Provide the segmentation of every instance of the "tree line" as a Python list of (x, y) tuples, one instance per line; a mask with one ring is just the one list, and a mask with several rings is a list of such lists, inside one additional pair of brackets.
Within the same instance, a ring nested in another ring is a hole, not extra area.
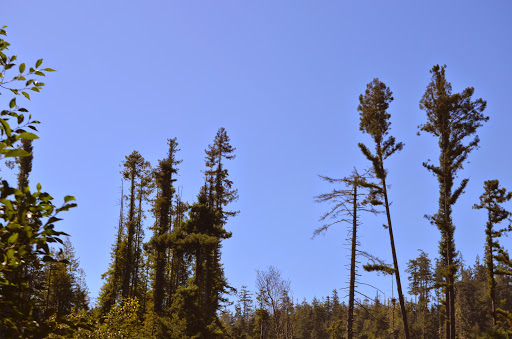
[[(62, 205), (56, 207), (50, 194), (43, 192), (39, 183), (31, 190), (30, 179), (38, 122), (19, 103), (19, 98), (31, 99), (29, 92), (40, 92), (45, 86), (39, 79), (54, 69), (41, 67), (43, 60), (39, 58), (34, 67), (28, 67), (8, 52), (9, 43), (2, 38), (0, 42), (0, 89), (13, 97), (0, 115), (0, 155), (5, 162), (0, 189), (0, 247), (2, 254), (0, 269), (0, 338), (399, 338), (506, 338), (512, 334), (512, 260), (498, 240), (512, 230), (510, 214), (505, 205), (512, 196), (496, 179), (484, 181), (482, 194), (472, 208), (486, 211), (484, 262), (478, 260), (471, 266), (465, 264), (455, 245), (452, 209), (468, 183), (468, 178), (458, 179), (470, 153), (479, 146), (477, 131), (489, 118), (483, 114), (487, 103), (482, 99), (473, 99), (474, 88), (470, 87), (459, 93), (453, 93), (451, 85), (446, 79), (446, 66), (435, 65), (430, 72), (432, 77), (420, 102), (420, 107), (426, 114), (426, 121), (418, 131), (431, 134), (438, 140), (439, 161), (422, 164), (439, 182), (439, 209), (427, 218), (440, 232), (439, 252), (434, 264), (425, 252), (407, 262), (408, 290), (413, 299), (407, 300), (402, 284), (390, 208), (387, 159), (404, 148), (404, 144), (391, 135), (389, 105), (394, 100), (392, 90), (377, 78), (371, 81), (359, 99), (360, 130), (371, 137), (372, 146), (358, 145), (370, 166), (340, 179), (321, 176), (324, 180), (337, 186), (332, 191), (315, 197), (317, 202), (331, 204), (329, 209), (320, 219), (325, 223), (313, 233), (321, 234), (333, 226), (345, 223), (349, 225), (350, 261), (347, 303), (343, 302), (345, 289), (334, 289), (332, 295), (309, 302), (294, 300), (290, 282), (273, 266), (256, 273), (256, 290), (252, 293), (245, 285), (238, 289), (228, 284), (222, 264), (222, 241), (232, 236), (225, 226), (238, 212), (228, 208), (239, 196), (229, 176), (229, 161), (236, 157), (226, 129), (220, 128), (205, 151), (203, 183), (194, 202), (184, 202), (177, 181), (180, 162), (177, 138), (167, 139), (166, 156), (153, 167), (137, 150), (127, 155), (122, 163), (120, 208), (109, 268), (102, 276), (104, 282), (95, 305), (91, 309), (85, 279), (67, 234), (54, 229), (62, 213), (76, 206), (73, 196), (66, 196)], [(363, 213), (383, 214), (388, 235), (392, 265), (366, 251), (358, 233)], [(386, 296), (377, 287), (375, 298), (358, 291), (358, 271), (361, 258), (369, 260), (362, 269), (391, 277), (398, 295)], [(16, 173), (16, 185), (9, 184), (9, 173)], [(8, 35), (3, 26), (0, 36)]]

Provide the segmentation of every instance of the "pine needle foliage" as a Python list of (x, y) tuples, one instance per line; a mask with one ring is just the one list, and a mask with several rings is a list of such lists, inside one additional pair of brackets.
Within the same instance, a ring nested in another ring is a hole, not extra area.
[(442, 236), (439, 246), (439, 250), (443, 260), (445, 284), (446, 304), (446, 338), (455, 339), (456, 335), (455, 316), (455, 276), (458, 268), (454, 238), (455, 227), (452, 218), (452, 207), (463, 192), (469, 180), (464, 178), (456, 189), (454, 183), (457, 173), (461, 170), (471, 151), (478, 147), (479, 139), (476, 132), (489, 118), (482, 113), (486, 107), (486, 102), (480, 98), (473, 101), (474, 87), (468, 87), (460, 93), (452, 93), (452, 86), (446, 79), (445, 72), (446, 66), (435, 65), (431, 70), (432, 78), (420, 102), (420, 108), (426, 112), (427, 122), (419, 126), (419, 130), (431, 134), (437, 138), (440, 152), (439, 159), (439, 164), (435, 165), (428, 161), (422, 164), (437, 177), (439, 184), (439, 211), (434, 215), (428, 217), (432, 224), (437, 226)]
[[(507, 315), (503, 309), (498, 312), (496, 305), (496, 275), (512, 275), (512, 265), (503, 258), (508, 257), (508, 253), (500, 244), (498, 239), (508, 232), (512, 231), (512, 227), (510, 224), (510, 218), (512, 214), (501, 205), (512, 199), (512, 193), (501, 187), (498, 180), (489, 180), (484, 182), (484, 192), (480, 197), (480, 203), (473, 206), (476, 209), (483, 209), (487, 210), (488, 220), (486, 224), (485, 262), (487, 270), (488, 294), (491, 301), (492, 320), (493, 326), (497, 326), (497, 315)], [(508, 219), (509, 224), (507, 227), (495, 229), (495, 226)], [(501, 263), (501, 267), (497, 265)]]
[(400, 278), (400, 274), (394, 240), (386, 183), (387, 172), (384, 166), (384, 160), (395, 153), (403, 149), (403, 143), (396, 141), (395, 137), (389, 135), (391, 115), (387, 111), (390, 103), (394, 100), (391, 90), (382, 82), (376, 78), (368, 84), (364, 94), (359, 95), (359, 105), (357, 109), (360, 114), (360, 130), (370, 135), (374, 142), (374, 153), (368, 147), (362, 143), (357, 144), (362, 152), (372, 164), (375, 175), (380, 181), (380, 195), (383, 199), (385, 209), (387, 218), (387, 228), (389, 232), (390, 243), (393, 259), (393, 265), (397, 286), (405, 337), (410, 339), (408, 325), (407, 316)]

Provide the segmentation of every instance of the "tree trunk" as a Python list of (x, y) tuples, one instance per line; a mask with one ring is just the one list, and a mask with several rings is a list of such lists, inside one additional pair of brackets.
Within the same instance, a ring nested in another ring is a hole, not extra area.
[[(399, 268), (397, 258), (394, 241), (390, 212), (389, 204), (388, 199), (385, 178), (382, 178), (382, 183), (385, 202), (386, 212), (387, 217), (389, 234), (394, 266), (397, 288), (401, 310), (402, 317), (405, 337), (406, 339), (410, 338), (408, 326), (407, 316), (406, 312), (404, 299), (401, 285)], [(382, 163), (382, 157), (381, 159), (381, 165)]]
[(134, 164), (131, 170), (131, 175), (130, 200), (128, 222), (128, 232), (126, 252), (126, 258), (125, 271), (123, 279), (123, 298), (130, 297), (130, 283), (133, 264), (132, 252), (134, 231), (135, 226), (134, 222), (135, 196), (135, 166)]
[(355, 290), (355, 276), (356, 252), (357, 238), (356, 240), (357, 232), (357, 184), (354, 184), (353, 203), (353, 220), (352, 231), (351, 254), (350, 279), (349, 302), (348, 306), (347, 323), (347, 339), (353, 339), (353, 321)]

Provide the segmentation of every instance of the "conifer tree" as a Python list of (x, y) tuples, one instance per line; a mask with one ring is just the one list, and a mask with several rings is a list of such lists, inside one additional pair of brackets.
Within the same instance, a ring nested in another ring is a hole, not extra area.
[(452, 218), (452, 207), (463, 192), (469, 180), (464, 178), (456, 189), (454, 189), (454, 182), (457, 175), (472, 150), (478, 147), (479, 140), (478, 135), (467, 141), (488, 118), (482, 114), (486, 107), (486, 102), (480, 98), (473, 102), (472, 98), (475, 88), (469, 87), (460, 93), (452, 93), (452, 87), (445, 77), (445, 66), (436, 65), (431, 70), (432, 78), (420, 102), (420, 108), (426, 112), (428, 122), (419, 126), (420, 130), (431, 134), (438, 138), (438, 142), (440, 153), (438, 166), (426, 161), (423, 165), (437, 177), (439, 184), (439, 209), (437, 213), (429, 218), (432, 224), (436, 225), (440, 231), (442, 237), (439, 248), (444, 268), (445, 282), (444, 280), (446, 307), (446, 339), (455, 339), (456, 335), (455, 316), (455, 291), (454, 286), (457, 269), (456, 252), (454, 238), (455, 227)]
[(229, 136), (224, 128), (220, 128), (215, 137), (213, 144), (205, 151), (206, 155), (205, 163), (207, 168), (205, 172), (207, 196), (207, 205), (210, 210), (211, 217), (206, 234), (218, 238), (215, 243), (205, 256), (205, 287), (204, 291), (205, 295), (206, 309), (208, 314), (208, 318), (214, 318), (222, 300), (221, 295), (227, 292), (228, 286), (224, 275), (224, 271), (221, 264), (221, 240), (231, 238), (231, 232), (227, 232), (224, 227), (227, 222), (228, 218), (236, 215), (239, 211), (227, 211), (223, 208), (238, 198), (238, 194), (237, 189), (232, 189), (233, 183), (229, 178), (229, 173), (224, 162), (226, 160), (231, 160), (235, 158), (234, 151), (237, 149), (231, 146)]
[(373, 139), (375, 146), (374, 154), (370, 151), (368, 147), (361, 143), (358, 144), (364, 155), (372, 162), (374, 171), (376, 178), (380, 180), (380, 191), (384, 201), (384, 206), (386, 211), (387, 221), (386, 227), (389, 231), (390, 243), (393, 260), (393, 265), (402, 316), (404, 332), (406, 339), (410, 338), (409, 333), (405, 303), (402, 290), (398, 263), (391, 220), (390, 207), (388, 199), (386, 179), (387, 175), (387, 171), (384, 166), (384, 161), (390, 156), (403, 148), (403, 143), (399, 142), (392, 136), (388, 136), (391, 123), (389, 120), (391, 116), (387, 111), (389, 104), (393, 99), (391, 90), (382, 82), (376, 78), (368, 84), (365, 93), (360, 95), (358, 110), (360, 113), (360, 130), (364, 133), (368, 133)]
[(357, 248), (358, 243), (357, 230), (360, 225), (358, 212), (366, 212), (377, 213), (373, 206), (383, 203), (376, 199), (376, 193), (380, 188), (367, 180), (373, 177), (368, 170), (361, 175), (354, 169), (351, 176), (340, 179), (335, 179), (323, 176), (319, 177), (330, 183), (343, 183), (348, 189), (335, 189), (331, 192), (314, 197), (316, 202), (331, 202), (334, 206), (328, 212), (324, 214), (320, 220), (331, 219), (328, 223), (314, 231), (315, 236), (325, 231), (332, 226), (345, 221), (353, 226), (349, 230), (351, 246), (350, 265), (349, 296), (349, 300), (347, 318), (346, 339), (353, 339), (353, 328), (354, 306), (357, 268), (356, 265), (358, 251)]
[(165, 272), (166, 254), (166, 250), (170, 245), (168, 236), (171, 230), (171, 214), (172, 198), (175, 190), (172, 183), (177, 180), (172, 176), (177, 174), (178, 170), (177, 166), (183, 161), (176, 159), (176, 154), (179, 150), (176, 138), (168, 140), (169, 149), (167, 158), (159, 162), (159, 167), (155, 174), (159, 195), (155, 202), (158, 215), (158, 223), (155, 230), (155, 235), (153, 241), (155, 249), (155, 272), (153, 298), (154, 312), (159, 315), (162, 315), (162, 307), (164, 299), (165, 285), (171, 283), (166, 280)]
[[(487, 270), (488, 294), (491, 301), (492, 321), (493, 326), (497, 326), (497, 318), (498, 312), (501, 314), (506, 314), (504, 310), (497, 309), (496, 304), (496, 275), (512, 275), (512, 270), (507, 270), (497, 267), (496, 262), (500, 263), (507, 264), (508, 253), (502, 247), (498, 241), (499, 238), (507, 232), (512, 231), (512, 226), (510, 225), (510, 219), (511, 213), (500, 205), (512, 199), (512, 192), (507, 192), (506, 188), (501, 188), (498, 180), (489, 180), (484, 182), (484, 192), (480, 197), (480, 203), (473, 206), (476, 209), (487, 209), (488, 219), (486, 226), (485, 262)], [(495, 229), (495, 226), (508, 219), (509, 219), (509, 224), (506, 228)], [(509, 261), (509, 268), (512, 269)]]
[(420, 254), (417, 258), (409, 260), (406, 271), (410, 274), (409, 279), (409, 293), (419, 298), (417, 304), (418, 311), (419, 309), (421, 333), (422, 338), (426, 338), (426, 317), (425, 315), (428, 311), (428, 304), (430, 301), (430, 293), (434, 283), (434, 276), (432, 271), (431, 262), (426, 253), (420, 250)]
[(75, 255), (75, 251), (68, 237), (63, 243), (63, 247), (56, 255), (56, 261), (45, 263), (42, 276), (44, 277), (43, 283), (45, 287), (41, 296), (41, 301), (45, 308), (45, 312), (47, 315), (55, 312), (60, 315), (68, 315), (73, 309), (77, 310), (81, 309), (88, 310), (89, 306), (88, 292), (84, 279), (85, 274), (79, 266), (79, 262)]
[(124, 243), (123, 239), (125, 238), (124, 225), (124, 184), (122, 180), (120, 203), (120, 212), (115, 243), (112, 245), (110, 269), (102, 275), (102, 279), (107, 279), (100, 291), (100, 294), (98, 299), (100, 308), (100, 313), (104, 315), (108, 313), (114, 304), (115, 305), (120, 299), (120, 289), (122, 282), (122, 273), (124, 270)]
[(136, 180), (141, 180), (149, 175), (148, 172), (150, 165), (137, 151), (133, 151), (129, 156), (128, 155), (123, 163), (124, 169), (122, 173), (124, 179), (129, 181), (130, 185), (129, 205), (127, 222), (126, 226), (127, 230), (127, 234), (125, 252), (125, 261), (122, 282), (122, 294), (123, 298), (133, 297), (133, 282), (136, 277), (134, 276), (136, 269), (135, 254), (136, 243), (135, 241), (137, 237), (136, 231), (137, 219), (135, 215), (136, 211), (135, 202), (136, 204), (136, 189), (139, 184)]

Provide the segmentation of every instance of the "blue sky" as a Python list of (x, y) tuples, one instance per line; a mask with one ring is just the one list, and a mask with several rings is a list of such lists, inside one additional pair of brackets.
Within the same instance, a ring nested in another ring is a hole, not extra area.
[[(42, 56), (45, 65), (58, 70), (46, 78), (47, 88), (26, 105), (41, 122), (40, 140), (36, 143), (32, 185), (38, 182), (58, 199), (69, 193), (76, 196), (79, 207), (66, 214), (60, 228), (70, 233), (93, 299), (101, 286), (100, 275), (106, 271), (119, 213), (120, 166), (123, 157), (136, 149), (154, 165), (166, 154), (166, 138), (178, 137), (182, 162), (177, 184), (183, 188), (183, 198), (192, 203), (203, 181), (204, 151), (219, 127), (225, 127), (238, 156), (228, 167), (241, 199), (231, 207), (242, 212), (227, 225), (234, 237), (224, 242), (223, 261), (227, 278), (235, 288), (244, 284), (253, 290), (257, 270), (274, 264), (291, 281), (295, 299), (326, 296), (335, 288), (345, 287), (348, 280), (345, 225), (311, 241), (312, 231), (321, 225), (317, 220), (328, 207), (315, 204), (312, 197), (331, 189), (317, 178), (317, 174), (343, 178), (355, 167), (368, 167), (356, 144), (371, 141), (358, 130), (358, 96), (376, 76), (392, 89), (395, 99), (390, 108), (393, 135), (406, 144), (405, 149), (387, 162), (395, 237), (401, 268), (421, 250), (436, 258), (439, 233), (422, 215), (435, 213), (437, 206), (437, 182), (421, 165), (424, 160), (437, 158), (436, 140), (427, 135), (416, 136), (418, 125), (426, 121), (418, 103), (430, 78), (428, 70), (435, 64), (447, 64), (447, 77), (456, 92), (474, 85), (476, 98), (487, 99), (490, 120), (479, 132), (482, 147), (473, 153), (459, 178), (470, 177), (468, 188), (454, 209), (456, 245), (470, 264), (483, 252), (485, 213), (470, 209), (482, 192), (483, 180), (498, 178), (505, 187), (512, 188), (511, 161), (508, 155), (510, 116), (512, 6), (509, 1), (221, 1), (11, 1), (2, 5), (2, 25), (8, 25), (8, 40), (20, 60), (33, 62)], [(370, 216), (361, 227), (361, 248), (392, 262), (383, 218)], [(361, 279), (391, 294), (391, 280), (363, 272)], [(502, 242), (511, 249), (511, 238)]]

